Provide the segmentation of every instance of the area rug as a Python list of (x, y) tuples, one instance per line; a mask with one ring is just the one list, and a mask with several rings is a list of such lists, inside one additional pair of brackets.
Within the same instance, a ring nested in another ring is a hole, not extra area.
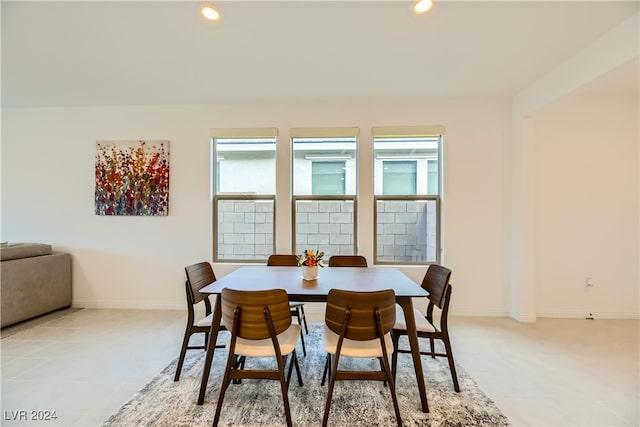
[[(193, 350), (188, 352), (179, 382), (173, 382), (177, 360), (175, 360), (104, 423), (105, 427), (159, 426), (180, 427), (211, 426), (213, 420), (227, 353), (225, 350), (216, 350), (203, 406), (196, 405), (204, 361), (204, 351)], [(509, 421), (496, 406), (479, 388), (472, 378), (457, 364), (460, 393), (454, 391), (446, 358), (422, 357), (430, 414), (423, 413), (420, 408), (419, 394), (410, 355), (402, 353), (399, 357), (396, 384), (397, 397), (404, 426), (426, 426), (439, 427), (462, 426), (510, 426)], [(336, 382), (329, 420), (329, 426), (376, 426), (397, 425), (389, 390), (381, 382), (361, 381)], [(231, 384), (226, 392), (219, 426), (275, 426), (286, 425), (279, 382), (266, 380), (243, 380), (241, 384)], [(293, 374), (288, 393), (294, 426), (321, 426), (327, 390), (327, 385), (320, 387), (325, 359), (325, 354), (322, 343), (322, 324), (310, 324), (309, 334), (304, 336), (308, 355), (304, 356), (299, 342), (297, 351), (304, 384), (300, 388)], [(359, 369), (380, 369), (377, 359), (345, 359), (341, 361), (341, 367)], [(246, 368), (261, 366), (275, 366), (273, 359), (254, 359), (247, 362)], [(218, 342), (228, 340), (228, 333), (222, 332)], [(406, 338), (401, 338), (401, 344), (407, 345)]]

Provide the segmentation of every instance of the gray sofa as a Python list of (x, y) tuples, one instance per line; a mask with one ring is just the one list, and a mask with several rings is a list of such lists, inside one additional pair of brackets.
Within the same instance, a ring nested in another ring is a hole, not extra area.
[(71, 256), (67, 253), (52, 251), (51, 245), (35, 243), (15, 243), (7, 245), (3, 244), (0, 248), (1, 257), (0, 270), (0, 295), (1, 305), (0, 309), (1, 327), (7, 326), (71, 305), (72, 290), (71, 283)]

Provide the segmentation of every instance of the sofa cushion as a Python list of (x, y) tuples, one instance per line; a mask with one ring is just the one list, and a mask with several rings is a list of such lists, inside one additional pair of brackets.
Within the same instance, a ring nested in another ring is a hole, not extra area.
[(25, 258), (47, 255), (52, 254), (52, 246), (47, 244), (35, 243), (10, 243), (6, 246), (0, 247), (1, 259), (2, 261)]

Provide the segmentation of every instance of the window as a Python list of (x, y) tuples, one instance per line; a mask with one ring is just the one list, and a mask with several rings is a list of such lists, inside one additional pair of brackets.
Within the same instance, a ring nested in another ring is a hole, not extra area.
[(274, 239), (275, 194), (276, 182), (276, 142), (277, 130), (273, 128), (265, 129), (211, 129), (214, 172), (212, 176), (214, 181), (213, 208), (214, 215), (213, 230), (213, 261), (245, 261), (264, 262), (270, 254), (275, 252)]
[[(211, 129), (211, 142), (212, 250), (214, 262), (265, 262), (271, 253), (301, 253), (306, 249), (321, 249), (329, 257), (333, 255), (372, 254), (372, 264), (411, 264), (422, 265), (441, 260), (442, 150), (444, 128), (440, 126), (424, 127), (376, 127), (372, 129), (372, 140), (362, 145), (367, 152), (359, 153), (359, 128), (289, 128), (290, 142), (278, 137), (277, 128), (245, 129)], [(373, 199), (364, 200), (365, 210), (359, 209), (358, 181), (360, 177), (358, 158), (370, 159), (365, 166), (363, 187), (367, 192), (373, 190)], [(366, 248), (358, 248), (359, 214), (374, 239), (365, 239)], [(279, 192), (276, 204), (276, 187)], [(279, 162), (276, 171), (276, 156)]]
[(356, 128), (299, 128), (290, 130), (292, 141), (292, 163), (293, 203), (292, 207), (293, 227), (293, 249), (296, 254), (308, 248), (321, 248), (328, 256), (342, 254), (347, 255), (356, 253), (356, 230), (357, 146), (357, 138), (360, 131)]
[(427, 160), (427, 194), (431, 195), (435, 195), (439, 194), (439, 177), (438, 166), (439, 160)]
[(416, 195), (416, 181), (417, 161), (382, 161), (383, 171), (383, 195), (396, 195), (400, 194), (411, 195)]
[(374, 240), (375, 263), (387, 264), (402, 263), (402, 264), (440, 262), (440, 198), (441, 178), (440, 174), (442, 127), (417, 127), (395, 128), (380, 127), (373, 129), (374, 139), (374, 183), (375, 201), (374, 220), (376, 229)]
[(316, 161), (312, 161), (312, 194), (315, 195), (345, 195), (345, 171), (346, 169), (344, 161), (328, 161), (324, 162)]

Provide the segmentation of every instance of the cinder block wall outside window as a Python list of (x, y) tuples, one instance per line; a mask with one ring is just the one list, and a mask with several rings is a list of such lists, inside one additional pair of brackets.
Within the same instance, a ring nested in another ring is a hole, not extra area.
[(268, 257), (273, 251), (273, 203), (269, 201), (257, 200), (220, 200), (218, 204), (218, 255), (220, 259), (260, 259)]
[(296, 252), (301, 252), (305, 249), (319, 249), (325, 252), (327, 260), (331, 255), (350, 255), (354, 254), (353, 215), (353, 202), (349, 201), (342, 202), (336, 201), (297, 201), (296, 206)]
[(395, 262), (402, 261), (432, 261), (436, 259), (436, 201), (378, 201), (377, 208), (377, 255), (379, 261)]

